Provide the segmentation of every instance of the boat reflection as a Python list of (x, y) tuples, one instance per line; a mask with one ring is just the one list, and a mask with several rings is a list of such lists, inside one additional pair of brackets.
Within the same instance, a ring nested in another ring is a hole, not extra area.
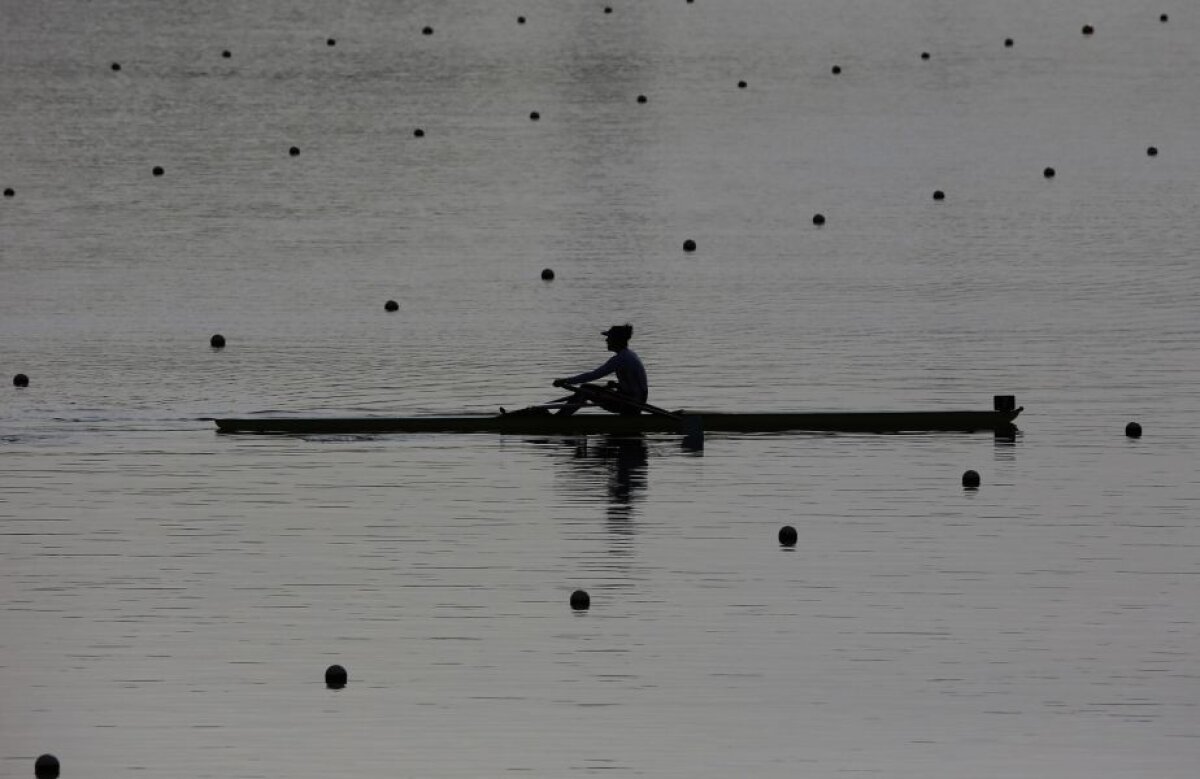
[(1017, 447), (1020, 431), (1014, 427), (1010, 429), (1000, 430), (995, 433), (993, 439), (995, 460), (999, 462), (1013, 462), (1016, 458)]

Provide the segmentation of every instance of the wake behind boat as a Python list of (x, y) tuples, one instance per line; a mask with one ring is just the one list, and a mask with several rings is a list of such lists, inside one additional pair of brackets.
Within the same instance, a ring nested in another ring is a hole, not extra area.
[(553, 404), (497, 414), (400, 417), (376, 416), (350, 417), (252, 417), (216, 419), (216, 425), (220, 433), (302, 435), (412, 433), (494, 433), (520, 435), (633, 435), (643, 433), (679, 433), (689, 420), (699, 423), (705, 432), (760, 433), (801, 432), (898, 433), (943, 432), (993, 432), (1001, 436), (1016, 432), (1014, 421), (1024, 408), (1015, 407), (1014, 396), (995, 396), (993, 410), (891, 411), (865, 412), (785, 412), (743, 413), (682, 411), (627, 415), (588, 412), (566, 415), (552, 413)]

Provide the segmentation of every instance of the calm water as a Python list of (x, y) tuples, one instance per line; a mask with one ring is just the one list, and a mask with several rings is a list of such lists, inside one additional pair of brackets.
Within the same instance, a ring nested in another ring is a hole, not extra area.
[[(0, 11), (0, 188), (0, 323), (0, 755), (0, 776), (29, 777), (37, 754), (56, 753), (67, 777), (572, 776), (1192, 777), (1200, 757), (1199, 352), (1195, 300), (1200, 291), (1200, 20), (1190, 8), (1144, 2), (788, 0), (597, 2), (574, 0), (325, 3), (8, 0)], [(215, 436), (209, 417), (264, 412), (455, 413), (548, 400), (551, 379), (603, 360), (601, 328), (627, 320), (651, 372), (652, 401), (670, 407), (762, 410), (984, 408), (1005, 392), (1027, 408), (1015, 443), (984, 436), (711, 436), (701, 457), (666, 436), (634, 441), (438, 436), (290, 439)], [(327, 664), (347, 666), (351, 684), (333, 693), (321, 681)], [(566, 599), (576, 587), (592, 593), (591, 611), (572, 614)], [(799, 529), (798, 548), (781, 551), (774, 537), (783, 523)], [(983, 474), (978, 493), (958, 485), (966, 467)], [(1140, 441), (1123, 436), (1131, 419), (1146, 427)]]

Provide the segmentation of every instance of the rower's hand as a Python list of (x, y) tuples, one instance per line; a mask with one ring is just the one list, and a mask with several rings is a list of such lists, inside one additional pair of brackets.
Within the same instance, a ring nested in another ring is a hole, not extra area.
[(557, 378), (552, 381), (552, 386), (557, 387), (562, 387), (566, 385), (567, 381), (561, 378)]

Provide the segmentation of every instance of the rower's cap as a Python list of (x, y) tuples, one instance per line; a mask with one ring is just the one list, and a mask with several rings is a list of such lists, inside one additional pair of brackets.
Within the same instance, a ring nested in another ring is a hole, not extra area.
[(633, 327), (629, 324), (613, 326), (602, 333), (604, 336), (618, 340), (625, 341), (631, 340), (633, 333)]

